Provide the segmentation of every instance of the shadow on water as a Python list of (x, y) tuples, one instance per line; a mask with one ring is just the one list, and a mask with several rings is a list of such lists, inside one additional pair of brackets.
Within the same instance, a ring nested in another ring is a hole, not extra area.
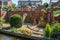
[(22, 38), (14, 37), (6, 35), (0, 34), (0, 40), (31, 40), (33, 39), (28, 39)]
[(0, 34), (0, 40), (16, 40), (18, 39), (7, 35)]

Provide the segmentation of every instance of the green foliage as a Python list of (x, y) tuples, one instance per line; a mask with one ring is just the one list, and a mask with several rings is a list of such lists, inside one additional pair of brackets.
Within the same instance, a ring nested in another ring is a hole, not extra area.
[(55, 38), (58, 38), (56, 37), (60, 36), (60, 23), (55, 23), (52, 30), (52, 35), (51, 36)]
[(50, 5), (48, 3), (45, 3), (43, 4), (46, 8)]
[(12, 30), (10, 31), (14, 32), (18, 32), (17, 28), (14, 27), (10, 29)]
[(13, 4), (10, 6), (4, 5), (2, 9), (4, 10), (2, 11), (11, 11), (15, 8), (15, 4)]
[(60, 10), (56, 10), (55, 12), (54, 10), (54, 15), (60, 14)]
[(16, 4), (13, 3), (12, 6), (12, 8), (15, 8)]
[(12, 7), (10, 6), (5, 6), (7, 5), (3, 6), (2, 10), (5, 11), (12, 11)]
[(19, 6), (18, 4), (17, 8), (21, 8), (20, 4)]
[(21, 33), (25, 35), (31, 35), (33, 33), (31, 31), (26, 29), (24, 29), (20, 30)]
[(0, 18), (0, 23), (4, 23), (6, 21), (4, 19)]
[(8, 6), (8, 10), (6, 11), (12, 11), (14, 9), (10, 6)]
[(46, 24), (45, 33), (45, 37), (51, 38), (50, 37), (51, 29), (49, 23)]
[(46, 13), (47, 11), (44, 9), (41, 10), (41, 11)]
[(8, 6), (4, 5), (6, 6), (3, 6), (2, 10), (5, 11), (7, 11), (8, 10)]
[(60, 2), (59, 5), (57, 6), (60, 6)]
[(10, 19), (10, 23), (11, 27), (15, 27), (18, 28), (22, 26), (22, 17), (20, 15), (16, 14), (15, 14), (11, 16)]
[(41, 19), (39, 20), (44, 21), (44, 17), (43, 16), (39, 18)]

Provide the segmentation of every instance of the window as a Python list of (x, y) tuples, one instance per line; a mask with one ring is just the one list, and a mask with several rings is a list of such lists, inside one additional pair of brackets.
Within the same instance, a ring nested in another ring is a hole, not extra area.
[(3, 2), (7, 2), (9, 0), (3, 0)]
[(32, 1), (41, 1), (39, 0), (29, 0)]
[(18, 0), (21, 1), (29, 1), (27, 0)]
[(0, 0), (0, 5), (2, 5), (2, 2)]

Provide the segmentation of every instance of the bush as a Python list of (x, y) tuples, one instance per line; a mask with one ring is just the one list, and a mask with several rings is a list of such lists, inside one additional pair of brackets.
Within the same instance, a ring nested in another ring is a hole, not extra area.
[(45, 30), (45, 37), (46, 37), (50, 38), (51, 29), (49, 24), (47, 22)]
[(4, 23), (6, 21), (4, 19), (0, 18), (0, 23)]
[(24, 35), (31, 35), (32, 34), (31, 30), (25, 29), (21, 29), (20, 32)]
[(15, 27), (18, 28), (22, 26), (22, 17), (20, 15), (16, 14), (15, 14), (11, 16), (10, 19), (10, 23), (11, 27)]
[(55, 23), (52, 30), (51, 36), (54, 38), (58, 38), (60, 35), (60, 23)]
[(50, 5), (48, 3), (45, 3), (43, 4), (46, 8)]
[(10, 29), (12, 30), (10, 31), (14, 32), (18, 32), (17, 28), (14, 27)]

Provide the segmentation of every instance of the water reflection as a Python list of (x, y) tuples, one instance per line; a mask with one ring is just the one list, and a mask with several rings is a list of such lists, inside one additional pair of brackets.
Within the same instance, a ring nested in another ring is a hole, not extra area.
[(10, 40), (10, 37), (8, 36), (3, 36), (3, 40)]
[(0, 40), (19, 40), (13, 37), (0, 34)]

